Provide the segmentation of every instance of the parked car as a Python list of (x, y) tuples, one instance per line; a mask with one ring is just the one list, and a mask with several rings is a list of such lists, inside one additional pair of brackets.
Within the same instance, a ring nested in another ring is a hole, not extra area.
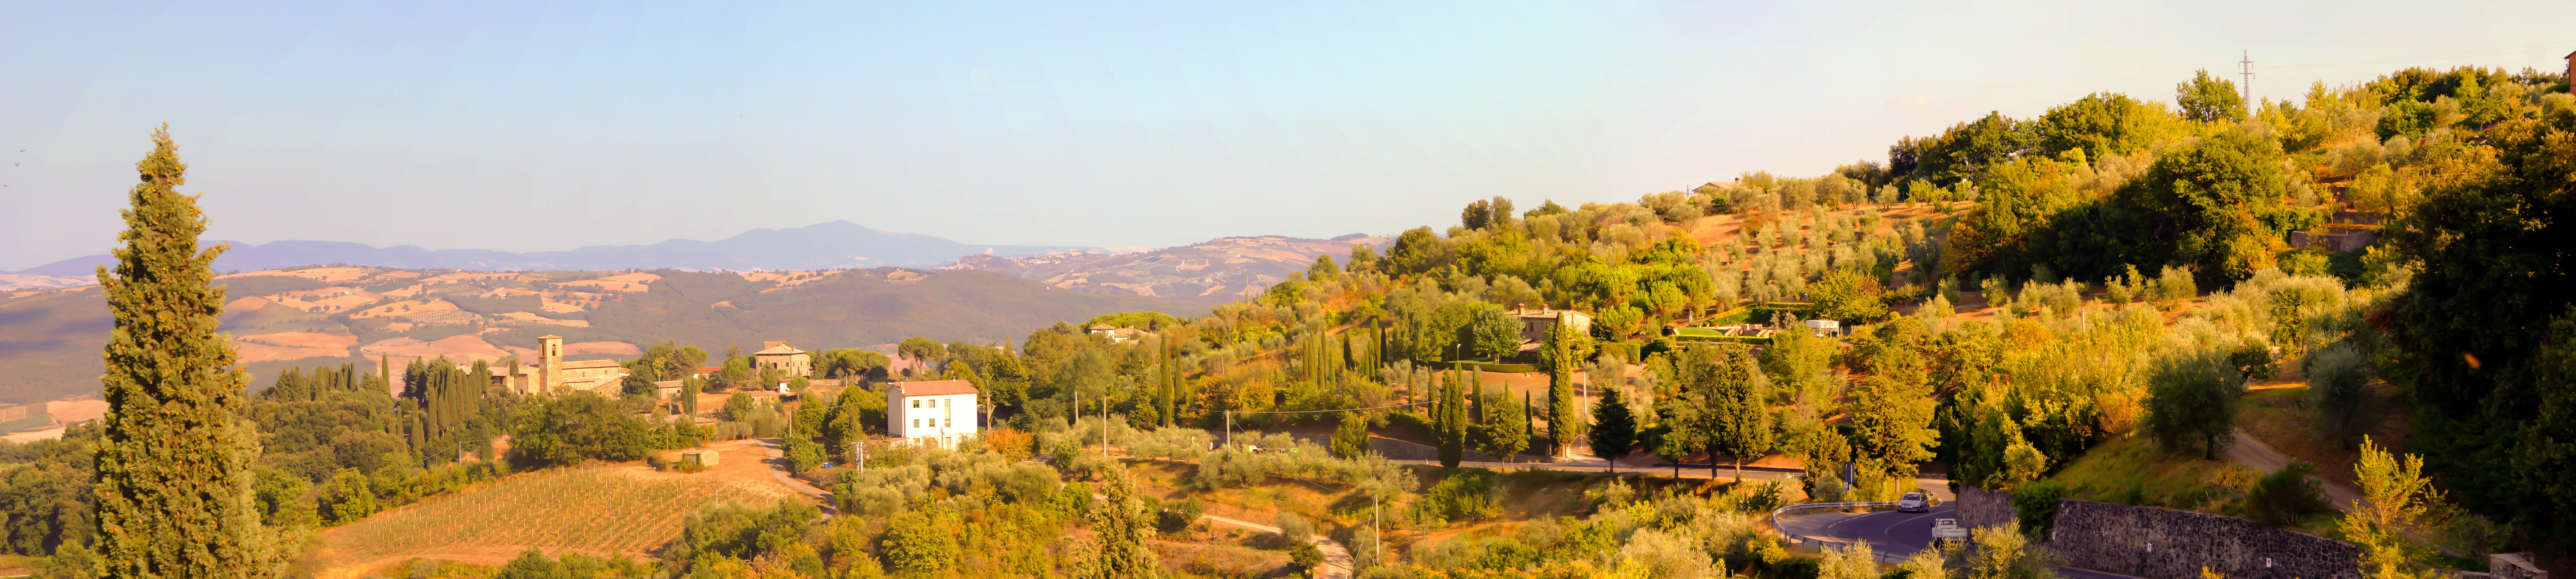
[(1928, 512), (1937, 502), (1926, 493), (1918, 491), (1905, 493), (1898, 502), (1898, 512)]

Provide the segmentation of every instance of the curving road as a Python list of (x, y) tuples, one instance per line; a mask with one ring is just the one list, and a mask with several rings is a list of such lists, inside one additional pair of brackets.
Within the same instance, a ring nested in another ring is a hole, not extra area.
[(1955, 518), (1955, 506), (1945, 503), (1923, 513), (1906, 513), (1889, 510), (1855, 514), (1843, 512), (1815, 512), (1781, 517), (1779, 525), (1785, 533), (1807, 538), (1820, 545), (1842, 546), (1855, 542), (1865, 542), (1884, 560), (1902, 560), (1928, 545), (1931, 540), (1930, 525), (1935, 518)]
[[(1820, 512), (1780, 517), (1778, 524), (1783, 533), (1806, 538), (1808, 545), (1839, 547), (1864, 540), (1881, 561), (1898, 564), (1928, 546), (1931, 540), (1931, 524), (1935, 518), (1955, 518), (1955, 507), (1946, 502), (1923, 513), (1905, 513), (1888, 510), (1856, 514), (1841, 512)], [(2051, 566), (2058, 576), (2067, 579), (2137, 579), (2127, 576), (2071, 567)]]

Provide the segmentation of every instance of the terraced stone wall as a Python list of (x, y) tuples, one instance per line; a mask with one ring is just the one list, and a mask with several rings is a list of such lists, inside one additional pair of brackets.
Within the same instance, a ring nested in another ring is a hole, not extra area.
[(2198, 579), (2205, 568), (2232, 579), (2361, 579), (2357, 546), (2308, 534), (2267, 527), (2246, 519), (2202, 513), (2067, 499), (2060, 501), (2048, 547), (2065, 565), (2149, 579)]
[(1963, 484), (1958, 486), (1955, 502), (1957, 517), (1963, 527), (1978, 528), (1993, 526), (2004, 526), (2008, 528), (2017, 528), (2017, 513), (2011, 502), (2012, 497), (2009, 492), (1989, 490)]

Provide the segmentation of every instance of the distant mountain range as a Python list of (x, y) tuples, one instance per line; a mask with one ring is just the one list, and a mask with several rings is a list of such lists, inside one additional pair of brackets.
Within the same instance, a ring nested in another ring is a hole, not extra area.
[(1051, 287), (1085, 292), (1156, 297), (1208, 304), (1219, 304), (1252, 297), (1291, 274), (1308, 271), (1319, 255), (1334, 255), (1337, 261), (1346, 260), (1353, 245), (1363, 245), (1382, 250), (1393, 241), (1391, 237), (1353, 234), (1327, 239), (1263, 236), (1219, 238), (1197, 244), (1137, 252), (1109, 253), (1073, 251), (1020, 256), (996, 254), (962, 256), (939, 270), (979, 270), (1003, 273), (1043, 283)]
[[(218, 271), (253, 271), (334, 263), (413, 269), (457, 269), (481, 271), (508, 271), (661, 269), (714, 270), (811, 270), (852, 267), (935, 266), (969, 255), (1021, 255), (1093, 249), (1075, 246), (972, 245), (926, 235), (879, 231), (843, 220), (787, 229), (756, 229), (719, 241), (671, 240), (648, 245), (594, 246), (571, 250), (521, 253), (473, 249), (430, 250), (408, 245), (378, 248), (359, 243), (315, 241), (279, 241), (263, 244), (236, 243), (212, 265)], [(111, 263), (112, 257), (102, 254), (75, 258), (9, 273), (24, 276), (91, 277), (96, 265)], [(29, 282), (28, 287), (60, 287), (50, 284)]]
[[(561, 336), (567, 357), (628, 359), (654, 344), (669, 341), (722, 353), (729, 345), (755, 348), (764, 341), (784, 341), (811, 351), (838, 348), (886, 348), (911, 335), (988, 344), (1004, 340), (1025, 344), (1028, 333), (1060, 321), (1079, 323), (1107, 313), (1153, 311), (1186, 316), (1205, 315), (1207, 304), (1144, 296), (1069, 291), (997, 272), (924, 270), (889, 267), (829, 271), (689, 272), (667, 269), (635, 273), (591, 271), (511, 272), (426, 272), (375, 267), (305, 267), (220, 276), (215, 283), (227, 289), (221, 329), (232, 337), (241, 365), (255, 374), (254, 387), (265, 387), (281, 366), (395, 361), (443, 356), (462, 361), (531, 356), (539, 335)], [(0, 402), (25, 403), (98, 392), (103, 361), (99, 354), (113, 324), (98, 286), (0, 294)]]

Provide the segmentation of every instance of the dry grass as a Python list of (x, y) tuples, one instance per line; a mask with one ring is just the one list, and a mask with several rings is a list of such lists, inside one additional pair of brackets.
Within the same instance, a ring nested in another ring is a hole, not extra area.
[(1243, 545), (1255, 539), (1238, 535), (1225, 542), (1234, 544), (1212, 544), (1204, 542), (1180, 542), (1160, 540), (1148, 541), (1147, 546), (1155, 552), (1166, 570), (1180, 576), (1233, 577), (1263, 577), (1286, 576), (1290, 558), (1286, 552), (1260, 549)]
[(709, 502), (760, 498), (712, 477), (669, 476), (632, 466), (559, 469), (523, 474), (380, 514), (356, 523), (323, 531), (318, 538), (332, 567), (363, 567), (391, 560), (433, 558), (496, 566), (530, 546), (551, 552), (574, 551), (602, 555), (643, 555), (679, 535), (681, 519)]
[(2244, 468), (2222, 458), (2218, 460), (2203, 460), (2196, 453), (2168, 454), (2146, 436), (2134, 432), (2107, 440), (2091, 449), (2052, 478), (2074, 487), (2074, 498), (2107, 502), (2140, 503), (2189, 509), (2198, 505), (2172, 505), (2176, 492), (2201, 487), (2230, 470)]

